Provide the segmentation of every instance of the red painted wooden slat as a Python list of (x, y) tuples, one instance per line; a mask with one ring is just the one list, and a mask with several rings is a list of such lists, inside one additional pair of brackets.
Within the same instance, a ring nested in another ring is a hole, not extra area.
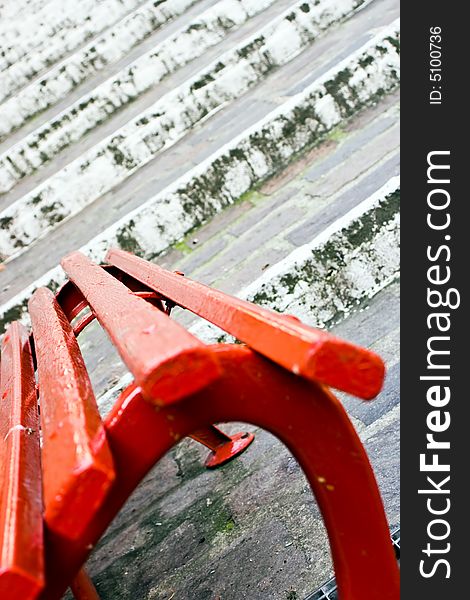
[(258, 352), (294, 373), (308, 379), (328, 385), (365, 399), (373, 398), (380, 391), (384, 376), (384, 364), (380, 357), (369, 351), (335, 337), (330, 334), (308, 326), (295, 319), (255, 305), (171, 272), (121, 250), (111, 248), (106, 257), (107, 261), (174, 302), (213, 323), (245, 343)]
[(13, 322), (4, 336), (1, 355), (0, 410), (0, 598), (12, 600), (32, 600), (37, 597), (44, 584), (42, 501), (39, 431), (35, 378), (28, 333), (23, 325), (18, 322)]
[(40, 287), (29, 300), (29, 310), (32, 322), (39, 377), (41, 423), (43, 438), (42, 460), (45, 519), (49, 528), (69, 539), (73, 539), (79, 536), (102, 503), (115, 477), (113, 462), (86, 368), (78, 345), (69, 322), (50, 291)]
[(98, 320), (107, 332), (146, 397), (157, 404), (164, 404), (176, 401), (199, 390), (219, 376), (219, 368), (213, 356), (212, 349), (201, 342), (163, 312), (137, 296), (128, 288), (99, 266), (77, 251), (63, 259), (62, 266), (72, 281), (80, 290), (92, 308)]

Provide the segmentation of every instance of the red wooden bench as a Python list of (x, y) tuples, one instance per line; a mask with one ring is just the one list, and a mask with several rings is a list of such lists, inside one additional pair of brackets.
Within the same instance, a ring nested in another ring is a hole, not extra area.
[[(330, 386), (369, 400), (381, 389), (384, 372), (383, 362), (375, 354), (284, 316), (214, 290), (124, 252), (112, 249), (103, 268), (76, 252), (61, 261), (70, 280), (55, 295), (44, 288), (36, 290), (29, 303), (33, 335), (17, 321), (9, 325), (1, 349), (0, 420), (0, 599), (60, 599), (69, 585), (78, 600), (98, 598), (82, 566), (101, 536), (149, 469), (177, 442), (189, 434), (212, 449), (208, 466), (219, 465), (246, 448), (253, 438), (240, 433), (231, 439), (211, 424), (243, 420), (268, 430), (284, 442), (304, 470), (323, 515), (327, 528), (341, 600), (398, 600), (398, 570), (379, 493), (366, 453), (340, 402), (331, 394)], [(106, 419), (102, 422), (76, 337), (95, 317), (108, 334), (135, 380), (120, 396)], [(168, 316), (173, 306), (181, 306), (217, 325), (244, 343), (205, 345)]]

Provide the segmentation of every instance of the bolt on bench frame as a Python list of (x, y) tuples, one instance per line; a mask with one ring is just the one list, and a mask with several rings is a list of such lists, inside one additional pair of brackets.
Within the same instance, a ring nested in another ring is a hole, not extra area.
[[(253, 439), (242, 434), (230, 439), (211, 424), (241, 420), (259, 426), (278, 437), (296, 458), (309, 481), (325, 521), (341, 600), (399, 600), (399, 575), (379, 491), (365, 451), (342, 406), (328, 385), (369, 400), (380, 391), (384, 374), (383, 362), (375, 354), (300, 323), (296, 318), (280, 315), (190, 280), (119, 250), (111, 250), (107, 256), (108, 267), (102, 268), (77, 252), (61, 261), (70, 280), (55, 295), (43, 288), (36, 291), (29, 303), (33, 336), (17, 321), (10, 326), (3, 340), (0, 388), (0, 597), (24, 599), (58, 600), (69, 585), (79, 600), (99, 598), (82, 567), (97, 542), (144, 476), (166, 452), (187, 435), (214, 449), (210, 459), (222, 462), (244, 449)], [(75, 337), (94, 317), (102, 324), (134, 378), (102, 422), (82, 357)], [(246, 344), (204, 344), (168, 316), (173, 305), (183, 307), (217, 325)], [(38, 418), (35, 369), (39, 380), (40, 424)], [(80, 315), (87, 306), (91, 312)]]

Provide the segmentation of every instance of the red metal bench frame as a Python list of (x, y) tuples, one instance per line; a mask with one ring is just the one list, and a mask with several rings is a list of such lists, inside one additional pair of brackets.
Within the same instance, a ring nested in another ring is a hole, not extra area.
[[(212, 423), (238, 421), (247, 422), (271, 432), (285, 444), (302, 467), (318, 503), (326, 525), (341, 600), (397, 600), (399, 596), (399, 575), (379, 491), (366, 453), (341, 404), (326, 386), (330, 385), (369, 400), (379, 392), (385, 368), (377, 355), (289, 318), (232, 297), (162, 269), (121, 251), (111, 250), (106, 257), (111, 267), (103, 269), (76, 252), (61, 262), (70, 279), (55, 296), (39, 289), (30, 302), (33, 334), (31, 351), (28, 331), (18, 323), (12, 324), (4, 338), (2, 351), (0, 464), (7, 466), (0, 475), (2, 494), (0, 509), (0, 595), (7, 588), (11, 598), (57, 600), (70, 585), (79, 600), (98, 598), (82, 567), (89, 554), (141, 480), (158, 460), (181, 439), (194, 434), (212, 432)], [(135, 379), (122, 393), (103, 423), (100, 419), (75, 337), (95, 316), (108, 333)], [(246, 344), (203, 345), (167, 316), (173, 305), (181, 306), (211, 321)], [(41, 505), (37, 472), (39, 468), (39, 430), (35, 393), (30, 393), (37, 361), (41, 409), (44, 512)], [(77, 508), (82, 490), (94, 505), (77, 519)], [(59, 394), (58, 385), (65, 400), (62, 408), (47, 406), (49, 395)], [(60, 360), (48, 358), (52, 342), (57, 346)], [(61, 446), (59, 465), (56, 456), (50, 450)], [(79, 318), (86, 305), (92, 312)], [(77, 457), (84, 458), (77, 470)]]

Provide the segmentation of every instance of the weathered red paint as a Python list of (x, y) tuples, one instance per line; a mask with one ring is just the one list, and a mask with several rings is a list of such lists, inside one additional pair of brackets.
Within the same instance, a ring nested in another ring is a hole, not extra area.
[[(215, 468), (224, 464), (244, 451), (253, 440), (254, 436), (250, 434), (240, 433), (229, 437), (216, 427), (212, 425), (194, 434), (191, 437), (212, 450), (205, 463), (208, 468)], [(59, 291), (56, 297), (66, 309), (69, 320), (77, 319), (73, 325), (73, 331), (76, 337), (97, 317), (91, 310), (80, 318), (79, 314), (89, 305), (76, 286), (69, 281)], [(146, 290), (138, 290), (140, 282), (127, 279), (126, 284), (131, 284), (135, 295), (148, 301), (155, 302), (158, 309), (169, 314), (171, 308), (163, 306), (158, 295), (154, 291)]]
[(226, 463), (245, 451), (250, 444), (254, 441), (254, 434), (247, 432), (240, 432), (230, 437), (231, 441), (228, 443), (220, 446), (213, 451), (207, 458), (204, 465), (208, 468), (216, 468)]
[(328, 532), (341, 600), (399, 600), (399, 574), (377, 485), (364, 449), (340, 402), (323, 387), (296, 377), (247, 348), (233, 345), (221, 345), (211, 348), (217, 356), (224, 374), (204, 389), (181, 402), (156, 409), (144, 399), (139, 388), (132, 385), (123, 393), (106, 419), (105, 424), (116, 467), (116, 482), (101, 508), (80, 538), (72, 542), (55, 535), (49, 536), (47, 550), (48, 589), (40, 596), (44, 600), (57, 600), (85, 560), (94, 545), (135, 488), (149, 470), (178, 440), (214, 422), (244, 421), (259, 426), (271, 432), (286, 444), (305, 472), (322, 512)]
[(115, 345), (125, 363), (148, 398), (160, 405), (176, 401), (185, 396), (204, 387), (219, 375), (219, 370), (211, 352), (206, 346), (163, 312), (137, 296), (111, 275), (80, 253), (76, 252), (63, 259), (61, 264), (73, 282), (80, 290)]
[[(73, 330), (76, 337), (97, 317), (92, 311), (90, 311), (78, 318), (78, 319), (73, 325)], [(140, 292), (135, 291), (134, 295), (147, 300), (159, 300), (155, 292), (150, 292), (146, 291)], [(163, 310), (162, 306), (159, 310)], [(80, 311), (84, 309), (82, 307)], [(86, 306), (88, 307), (88, 303)], [(82, 306), (82, 304), (79, 305)]]
[(70, 324), (50, 291), (40, 287), (29, 300), (29, 310), (32, 322), (39, 381), (42, 433), (43, 437), (42, 460), (45, 519), (49, 529), (69, 538), (79, 537), (107, 494), (114, 479), (113, 461), (84, 362)]
[(77, 320), (72, 326), (73, 332), (76, 337), (97, 317), (93, 312), (90, 311), (84, 315)]
[(44, 584), (42, 505), (39, 429), (36, 388), (32, 358), (28, 335), (24, 326), (16, 322), (10, 325), (4, 336), (1, 355), (0, 412), (0, 598), (11, 600), (31, 600), (36, 599)]
[(213, 425), (192, 433), (190, 437), (200, 443), (211, 449), (211, 452), (204, 463), (207, 468), (215, 468), (221, 466), (231, 460), (245, 451), (254, 440), (254, 434), (247, 432), (240, 432), (233, 435), (229, 436)]
[(71, 583), (70, 588), (74, 596), (75, 600), (100, 600), (99, 596), (94, 585), (85, 568), (82, 568), (75, 577)]
[[(39, 379), (43, 438), (43, 466), (45, 510), (45, 588), (39, 597), (43, 600), (59, 600), (69, 584), (79, 600), (97, 600), (96, 590), (82, 567), (94, 545), (147, 472), (178, 441), (188, 435), (212, 449), (207, 466), (217, 466), (245, 449), (252, 440), (251, 433), (228, 436), (214, 426), (212, 422), (245, 421), (266, 429), (283, 441), (303, 468), (319, 504), (328, 531), (341, 600), (397, 600), (399, 596), (398, 572), (380, 496), (367, 456), (340, 402), (312, 377), (368, 398), (379, 387), (383, 364), (373, 354), (301, 324), (298, 320), (262, 309), (167, 272), (148, 275), (138, 260), (124, 274), (124, 264), (103, 269), (77, 253), (63, 262), (73, 278), (57, 294), (61, 307), (49, 290), (37, 290), (30, 302)], [(88, 377), (75, 337), (96, 316), (111, 336), (137, 380), (126, 389), (102, 425)], [(10, 418), (20, 406), (36, 405), (36, 399), (24, 391), (34, 389), (33, 365), (26, 330), (16, 323), (5, 336), (1, 369), (2, 403), (0, 409)], [(274, 361), (267, 361), (252, 349), (237, 345), (205, 346), (173, 322), (164, 314), (177, 303), (219, 325)], [(9, 426), (8, 435), (0, 436), (0, 463), (9, 467), (0, 472), (0, 483), (11, 492), (12, 475), (31, 465), (31, 473), (39, 474), (37, 436), (35, 441), (36, 463), (29, 460), (31, 449), (19, 428)], [(7, 527), (0, 529), (1, 569), (14, 544), (28, 539), (28, 532), (18, 530), (16, 521), (5, 546)], [(7, 598), (34, 598), (23, 585), (30, 585), (28, 570), (11, 569), (9, 583), (18, 595)], [(9, 505), (21, 516), (26, 496), (20, 490), (17, 503), (5, 503), (5, 491), (0, 506), (0, 526), (7, 525)], [(186, 371), (194, 368), (188, 357), (199, 356), (203, 357), (190, 374), (197, 382), (192, 385)], [(348, 383), (354, 367), (367, 371)], [(36, 566), (34, 585), (42, 581), (41, 568)], [(118, 252), (116, 262), (129, 259), (125, 253)], [(18, 337), (12, 347), (10, 331)], [(89, 305), (92, 313), (79, 315)], [(163, 379), (160, 371), (162, 363), (166, 369)], [(342, 364), (351, 357), (353, 366)], [(4, 573), (0, 570), (0, 591)], [(146, 356), (157, 357), (152, 364)], [(23, 385), (18, 387), (18, 371)]]
[[(74, 285), (72, 281), (68, 280), (57, 290), (56, 299), (63, 311), (69, 321), (71, 321), (77, 317), (81, 311), (88, 307), (88, 303), (79, 289)], [(110, 265), (102, 265), (101, 268), (112, 275), (119, 281), (121, 281), (138, 296), (145, 298), (153, 305), (158, 307), (161, 310), (165, 310), (158, 294), (140, 282), (116, 268)]]
[(371, 399), (381, 390), (384, 374), (384, 363), (376, 354), (324, 332), (305, 325), (297, 320), (260, 307), (165, 270), (160, 267), (121, 250), (111, 248), (106, 257), (107, 261), (182, 307), (188, 309), (225, 330), (268, 358), (292, 372), (313, 381), (319, 382), (365, 399)]

